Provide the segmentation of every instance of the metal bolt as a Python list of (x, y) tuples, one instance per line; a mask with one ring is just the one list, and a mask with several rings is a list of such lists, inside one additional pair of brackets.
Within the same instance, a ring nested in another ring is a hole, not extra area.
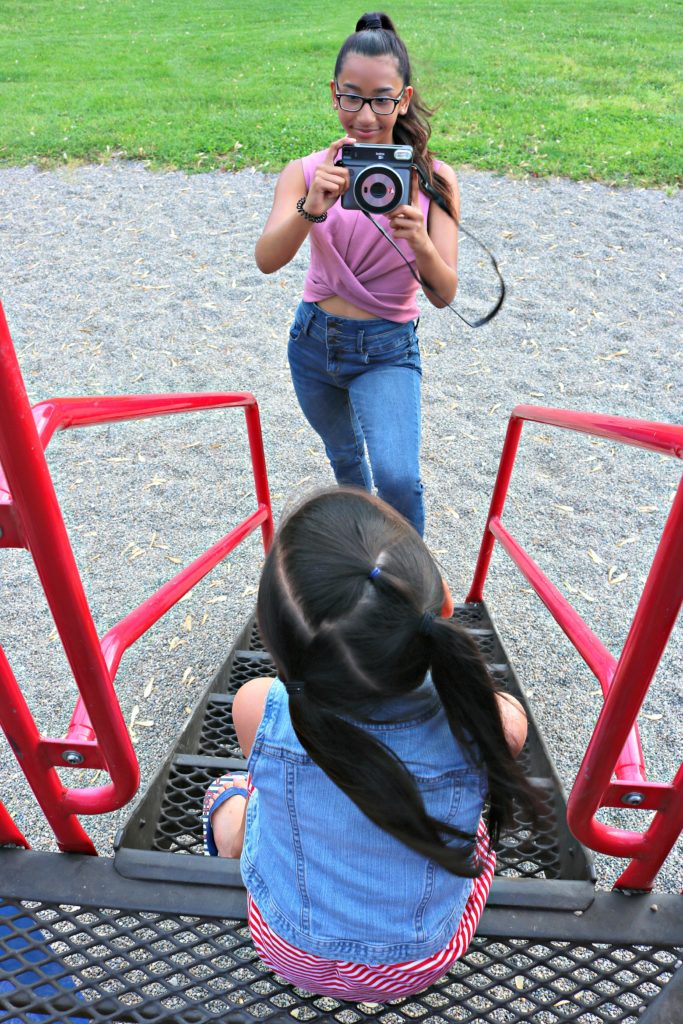
[(639, 792), (631, 792), (623, 795), (621, 799), (621, 803), (627, 806), (633, 807), (637, 807), (644, 803), (646, 798), (644, 793)]
[(83, 755), (77, 751), (73, 750), (66, 750), (62, 752), (62, 759), (70, 766), (77, 766), (83, 763), (85, 759)]

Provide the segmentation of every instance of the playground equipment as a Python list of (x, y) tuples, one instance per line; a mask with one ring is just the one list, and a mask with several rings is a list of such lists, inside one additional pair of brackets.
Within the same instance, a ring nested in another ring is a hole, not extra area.
[[(30, 408), (7, 326), (0, 306), (0, 547), (25, 547), (32, 555), (80, 694), (65, 738), (41, 736), (0, 647), (0, 722), (64, 854), (34, 852), (2, 803), (0, 809), (0, 1022), (106, 1021), (193, 1024), (208, 1022), (363, 1021), (493, 1024), (620, 1021), (656, 1024), (683, 1022), (683, 925), (680, 896), (647, 893), (683, 825), (683, 772), (670, 783), (648, 782), (637, 730), (637, 715), (683, 600), (683, 483), (678, 491), (621, 656), (615, 660), (504, 526), (501, 514), (523, 423), (534, 420), (683, 458), (683, 428), (603, 416), (521, 406), (512, 413), (472, 587), (453, 615), (469, 629), (495, 674), (511, 692), (527, 703), (483, 601), (484, 582), (495, 540), (509, 553), (599, 679), (606, 699), (567, 806), (548, 752), (532, 719), (522, 763), (547, 796), (536, 834), (523, 820), (503, 839), (492, 894), (473, 945), (442, 980), (426, 992), (380, 1006), (348, 1004), (295, 991), (257, 960), (245, 923), (246, 900), (236, 862), (194, 856), (201, 852), (201, 800), (208, 782), (230, 768), (244, 768), (229, 714), (233, 695), (245, 680), (273, 672), (253, 621), (246, 622), (226, 661), (205, 691), (177, 744), (117, 836), (115, 857), (99, 857), (76, 815), (107, 812), (130, 801), (138, 785), (137, 763), (112, 684), (124, 651), (248, 534), (260, 525), (266, 550), (273, 532), (257, 404), (248, 393), (49, 400)], [(56, 429), (217, 407), (245, 409), (257, 507), (244, 521), (99, 639), (87, 603), (43, 452)], [(591, 855), (582, 844), (630, 860), (612, 892), (596, 891)], [(601, 806), (652, 810), (653, 818), (644, 832), (607, 827), (595, 817)], [(64, 787), (55, 767), (99, 768), (109, 776), (107, 784), (83, 789)]]

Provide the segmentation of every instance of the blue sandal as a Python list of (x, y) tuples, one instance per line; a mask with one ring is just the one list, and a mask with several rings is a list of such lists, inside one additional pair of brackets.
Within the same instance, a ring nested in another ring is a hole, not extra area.
[(248, 797), (247, 774), (238, 772), (225, 774), (212, 782), (205, 794), (203, 804), (202, 822), (204, 855), (211, 856), (218, 856), (218, 851), (214, 840), (211, 822), (212, 815), (218, 808), (229, 799), (237, 795)]

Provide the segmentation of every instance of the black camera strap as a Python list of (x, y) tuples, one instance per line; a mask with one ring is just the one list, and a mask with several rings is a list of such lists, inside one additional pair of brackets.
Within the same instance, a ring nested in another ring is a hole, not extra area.
[[(473, 321), (469, 320), (458, 311), (452, 304), (448, 302), (433, 288), (417, 274), (404, 254), (391, 237), (378, 222), (364, 209), (364, 214), (376, 227), (401, 257), (408, 267), (412, 275), (421, 287), (430, 291), (466, 324), (473, 329), (483, 326), (494, 318), (502, 307), (506, 293), (506, 286), (494, 255), (472, 232), (458, 224), (458, 230), (464, 234), (478, 245), (488, 256), (499, 281), (500, 289), (499, 295), (495, 303), (485, 316)], [(418, 165), (413, 164), (413, 169), (417, 171), (424, 191), (434, 202), (450, 216), (454, 216), (442, 196), (431, 184), (422, 170)]]

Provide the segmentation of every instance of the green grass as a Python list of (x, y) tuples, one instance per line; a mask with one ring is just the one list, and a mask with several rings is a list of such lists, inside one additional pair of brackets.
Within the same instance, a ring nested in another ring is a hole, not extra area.
[[(0, 0), (0, 164), (106, 160), (112, 153), (148, 160), (152, 166), (199, 170), (253, 166), (277, 171), (288, 159), (327, 144), (340, 130), (329, 104), (328, 82), (338, 47), (362, 10), (362, 3), (323, 5), (293, 0), (99, 0)], [(683, 180), (682, 0), (454, 0), (392, 0), (387, 5), (410, 49), (418, 86), (426, 100), (437, 107), (433, 123), (432, 147), (447, 162), (498, 171), (669, 187)]]

